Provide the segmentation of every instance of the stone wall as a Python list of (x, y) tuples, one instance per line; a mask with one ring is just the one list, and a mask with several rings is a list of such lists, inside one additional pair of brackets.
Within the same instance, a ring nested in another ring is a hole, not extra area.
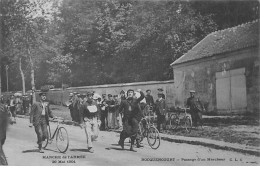
[[(145, 93), (146, 90), (149, 89), (151, 90), (151, 93), (155, 101), (157, 98), (158, 88), (163, 88), (166, 96), (167, 105), (170, 107), (174, 106), (174, 96), (173, 98), (174, 92), (174, 85), (173, 81), (152, 81), (148, 82), (143, 82), (131, 83), (119, 84), (103, 85), (93, 86), (73, 87), (64, 90), (58, 89), (53, 89), (48, 92), (48, 98), (52, 104), (65, 104), (66, 100), (67, 102), (69, 98), (69, 93), (74, 92), (85, 93), (88, 91), (94, 91), (100, 95), (104, 94), (108, 94), (117, 95), (119, 94), (121, 90), (127, 91), (129, 89), (133, 89), (135, 90), (140, 89)], [(37, 96), (37, 101), (38, 99), (38, 94)]]

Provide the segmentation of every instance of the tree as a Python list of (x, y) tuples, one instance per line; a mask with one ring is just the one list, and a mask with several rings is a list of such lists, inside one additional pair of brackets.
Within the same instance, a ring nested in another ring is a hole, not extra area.
[(68, 84), (69, 80), (69, 76), (71, 75), (71, 71), (69, 67), (72, 64), (73, 58), (71, 57), (72, 56), (68, 54), (64, 56), (63, 55), (59, 55), (50, 59), (47, 63), (50, 64), (49, 78), (48, 81), (52, 83), (57, 83), (61, 82), (62, 85), (60, 86), (63, 86), (64, 82)]
[[(24, 78), (21, 63), (22, 65), (22, 59), (26, 59), (26, 63), (30, 65), (30, 70), (32, 91), (35, 92), (35, 69), (46, 57), (55, 53), (48, 45), (50, 39), (47, 35), (46, 31), (48, 26), (51, 19), (49, 14), (42, 7), (48, 3), (52, 2), (47, 0), (43, 1), (36, 0), (34, 1), (10, 1), (12, 6), (9, 6), (10, 10), (7, 11), (7, 13), (10, 18), (7, 20), (6, 25), (9, 29), (8, 42), (10, 48), (12, 49), (7, 52), (12, 56), (12, 61), (18, 61), (20, 64), (20, 68), (21, 74), (24, 80)], [(22, 91), (25, 91), (24, 87)]]

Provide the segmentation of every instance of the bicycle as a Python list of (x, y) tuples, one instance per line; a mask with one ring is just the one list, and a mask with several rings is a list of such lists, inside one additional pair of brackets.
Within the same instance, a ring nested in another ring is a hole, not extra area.
[[(148, 105), (145, 109), (147, 109), (148, 110), (144, 117), (141, 120), (139, 124), (140, 140), (141, 143), (146, 136), (149, 145), (152, 149), (156, 149), (159, 148), (161, 139), (160, 136), (159, 132), (155, 126), (154, 123), (155, 115), (153, 111), (153, 107)], [(153, 114), (152, 118), (151, 119), (151, 114)], [(148, 113), (148, 117), (146, 116)]]
[[(191, 132), (192, 126), (192, 120), (190, 116), (189, 114), (188, 116), (187, 110), (190, 110), (186, 108), (177, 108), (176, 112), (172, 113), (171, 113), (169, 117), (171, 118), (169, 120), (170, 124), (170, 128), (174, 130), (176, 130), (178, 126), (182, 125), (182, 126), (184, 125), (185, 130), (189, 133)], [(182, 115), (181, 117), (181, 113), (185, 113)]]
[(49, 143), (50, 145), (56, 136), (56, 146), (58, 150), (62, 153), (66, 152), (69, 146), (69, 139), (67, 130), (63, 127), (60, 127), (60, 123), (64, 121), (64, 119), (60, 118), (54, 118), (53, 121), (57, 123), (56, 129), (55, 130), (52, 136), (51, 132), (50, 125), (48, 125), (48, 136), (43, 143), (42, 146), (45, 149)]

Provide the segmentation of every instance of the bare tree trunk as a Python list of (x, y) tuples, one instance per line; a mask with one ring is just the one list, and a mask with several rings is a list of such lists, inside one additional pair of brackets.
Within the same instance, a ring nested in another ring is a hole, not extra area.
[(25, 78), (24, 73), (22, 69), (22, 64), (21, 60), (22, 60), (20, 57), (19, 63), (19, 67), (21, 75), (22, 81), (22, 94), (25, 95)]
[(32, 59), (31, 54), (30, 48), (28, 48), (28, 55), (31, 67), (31, 81), (32, 91), (33, 99), (33, 103), (36, 102), (36, 98), (35, 91), (36, 90), (35, 85), (34, 70), (34, 64)]
[(2, 0), (0, 0), (0, 97), (1, 95), (2, 88), (1, 81), (1, 66), (3, 51), (3, 33), (2, 29), (3, 31), (3, 25), (4, 27), (3, 22), (2, 10), (3, 6), (2, 8), (3, 3), (2, 5)]

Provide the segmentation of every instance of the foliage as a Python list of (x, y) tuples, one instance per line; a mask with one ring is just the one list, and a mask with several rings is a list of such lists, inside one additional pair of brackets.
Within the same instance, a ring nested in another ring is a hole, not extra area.
[[(180, 57), (211, 32), (244, 23), (259, 18), (259, 2), (255, 1), (244, 2), (240, 1), (173, 1), (169, 0), (161, 1), (112, 0), (95, 1), (91, 0), (27, 0), (23, 1), (13, 0), (5, 0), (4, 7), (5, 24), (4, 28), (5, 46), (5, 55), (4, 64), (15, 64), (19, 58), (23, 58), (23, 64), (28, 86), (30, 71), (30, 66), (28, 58), (28, 48), (30, 50), (34, 65), (36, 88), (48, 84), (54, 84), (58, 88), (63, 82), (72, 86), (93, 85), (102, 84), (173, 79), (172, 71), (169, 65), (175, 60)], [(11, 88), (16, 89), (20, 88), (16, 81), (20, 78), (17, 74), (18, 69), (14, 66), (10, 66)]]

